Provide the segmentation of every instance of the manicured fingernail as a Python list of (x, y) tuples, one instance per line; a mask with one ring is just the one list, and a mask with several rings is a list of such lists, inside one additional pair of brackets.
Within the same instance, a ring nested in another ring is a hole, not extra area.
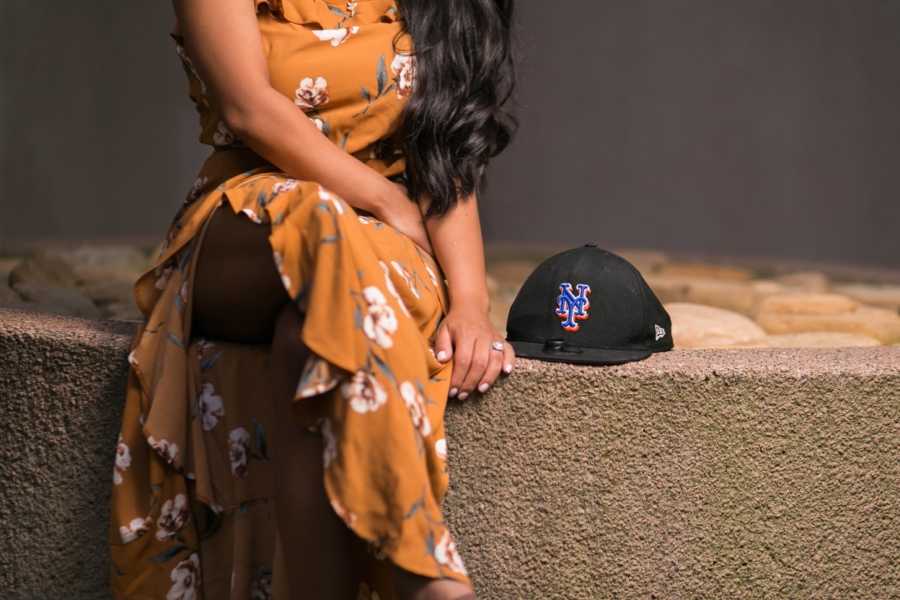
[(458, 388), (454, 387), (449, 390), (449, 396), (452, 397), (456, 395), (458, 391)]
[(484, 382), (480, 384), (478, 388), (479, 392), (484, 393), (490, 387), (490, 383)]
[(448, 357), (447, 352), (443, 350), (442, 350), (437, 353), (437, 359), (440, 361), (445, 361)]
[(504, 365), (503, 370), (506, 374), (511, 373), (513, 366), (513, 365), (509, 363)]
[(468, 393), (466, 392), (462, 392), (458, 394), (458, 399), (463, 400), (467, 397), (468, 397)]

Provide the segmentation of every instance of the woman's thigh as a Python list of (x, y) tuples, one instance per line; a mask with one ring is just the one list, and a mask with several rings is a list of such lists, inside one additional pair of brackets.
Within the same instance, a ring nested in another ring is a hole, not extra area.
[(271, 343), (278, 311), (290, 300), (277, 271), (268, 239), (270, 225), (254, 223), (241, 213), (235, 213), (227, 203), (216, 208), (207, 227), (199, 252), (194, 277), (192, 308), (192, 336), (246, 343)]

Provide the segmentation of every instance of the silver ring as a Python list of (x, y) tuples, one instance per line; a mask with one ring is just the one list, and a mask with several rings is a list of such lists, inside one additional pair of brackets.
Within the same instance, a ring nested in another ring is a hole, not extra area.
[(491, 343), (491, 348), (494, 350), (499, 351), (503, 351), (504, 349), (504, 345), (503, 341), (497, 340), (496, 340)]

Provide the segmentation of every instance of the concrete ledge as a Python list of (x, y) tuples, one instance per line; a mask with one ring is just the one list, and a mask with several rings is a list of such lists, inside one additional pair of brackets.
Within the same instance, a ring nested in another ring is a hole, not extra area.
[[(452, 404), (447, 417), (453, 486), (446, 508), (482, 598), (747, 598), (784, 597), (885, 598), (900, 595), (900, 460), (900, 348), (675, 351), (622, 367), (594, 368), (520, 360), (516, 372), (482, 399)], [(106, 598), (106, 509), (133, 323), (88, 321), (0, 309), (0, 520), (0, 591), (3, 598)]]
[(0, 597), (27, 600), (69, 598), (80, 600), (110, 598), (104, 591), (108, 560), (106, 540), (109, 490), (114, 448), (118, 430), (127, 372), (127, 349), (135, 325), (127, 323), (97, 322), (0, 308), (0, 502)]

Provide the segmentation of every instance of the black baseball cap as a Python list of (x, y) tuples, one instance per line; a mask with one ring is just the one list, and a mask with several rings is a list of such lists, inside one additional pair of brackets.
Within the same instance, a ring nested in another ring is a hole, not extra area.
[(589, 243), (553, 255), (539, 264), (522, 285), (510, 309), (507, 320), (507, 340), (514, 348), (518, 356), (556, 362), (602, 365), (612, 365), (641, 360), (656, 352), (671, 350), (673, 346), (670, 317), (639, 271), (627, 259)]

